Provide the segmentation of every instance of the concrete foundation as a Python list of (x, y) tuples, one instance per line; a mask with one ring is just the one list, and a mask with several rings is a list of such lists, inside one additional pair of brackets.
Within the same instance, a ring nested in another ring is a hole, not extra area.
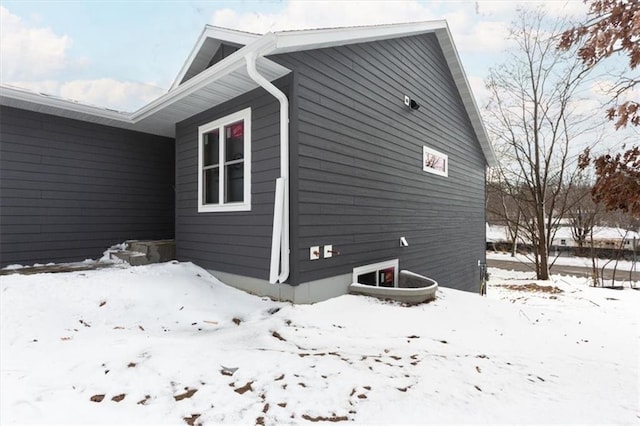
[(284, 301), (289, 301), (298, 304), (308, 304), (322, 301), (348, 293), (348, 289), (352, 279), (352, 274), (346, 274), (320, 280), (303, 283), (297, 286), (292, 286), (288, 284), (271, 284), (266, 280), (257, 279), (213, 270), (209, 270), (210, 273), (224, 283), (247, 292), (255, 295), (268, 297), (275, 300)]

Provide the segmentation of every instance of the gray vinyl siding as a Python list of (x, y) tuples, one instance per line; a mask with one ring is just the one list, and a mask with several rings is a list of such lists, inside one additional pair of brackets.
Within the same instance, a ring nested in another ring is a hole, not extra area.
[[(275, 181), (280, 175), (279, 103), (275, 98), (262, 89), (258, 89), (176, 124), (176, 186), (178, 195), (176, 201), (176, 247), (178, 260), (191, 261), (203, 267), (214, 270), (268, 280), (270, 260)], [(241, 212), (216, 212), (198, 213), (197, 208), (198, 127), (241, 110), (251, 106), (252, 122), (252, 156), (251, 211)], [(278, 86), (287, 92), (286, 77)]]
[[(443, 286), (473, 291), (478, 290), (479, 276), (478, 260), (485, 260), (484, 187), (486, 162), (434, 34), (280, 55), (272, 58), (296, 72), (296, 119), (297, 137), (293, 141), (298, 156), (292, 156), (292, 169), (296, 169), (297, 179), (292, 184), (292, 219), (297, 224), (292, 245), (292, 283), (300, 283), (351, 272), (354, 267), (396, 258), (400, 258), (400, 267), (434, 278)], [(422, 172), (422, 149), (424, 144), (449, 156), (449, 177)], [(330, 259), (309, 261), (309, 246), (330, 244), (341, 254)], [(418, 101), (422, 108), (411, 112), (402, 104), (405, 93)], [(398, 241), (403, 236), (407, 238), (410, 247), (401, 248)]]
[(1, 265), (73, 261), (100, 257), (106, 248), (129, 239), (173, 238), (173, 183), (174, 139), (166, 138), (2, 106), (0, 110), (0, 261)]

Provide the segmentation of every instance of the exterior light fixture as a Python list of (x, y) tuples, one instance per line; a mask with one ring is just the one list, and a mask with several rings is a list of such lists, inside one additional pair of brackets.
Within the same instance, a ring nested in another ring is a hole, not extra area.
[(405, 95), (404, 98), (404, 102), (406, 106), (412, 110), (417, 110), (421, 107), (420, 106), (415, 100), (410, 98), (409, 96)]

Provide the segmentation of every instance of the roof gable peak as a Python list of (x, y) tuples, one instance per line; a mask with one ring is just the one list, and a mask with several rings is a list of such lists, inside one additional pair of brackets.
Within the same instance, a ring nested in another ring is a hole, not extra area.
[[(261, 35), (247, 32), (209, 25), (206, 25), (200, 35), (195, 45), (169, 90), (171, 91), (181, 84), (208, 68), (216, 58), (214, 57), (218, 54), (220, 60), (242, 47), (253, 42), (261, 37)], [(225, 51), (225, 46), (228, 51)]]

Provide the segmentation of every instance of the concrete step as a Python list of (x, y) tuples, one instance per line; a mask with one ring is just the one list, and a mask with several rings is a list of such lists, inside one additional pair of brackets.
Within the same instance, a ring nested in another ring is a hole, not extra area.
[(127, 250), (122, 250), (124, 251), (119, 251), (111, 254), (112, 256), (124, 261), (132, 266), (146, 265), (155, 262), (150, 262), (147, 258), (145, 253), (136, 252)]
[(126, 246), (125, 250), (112, 253), (112, 255), (128, 263), (133, 266), (136, 266), (169, 261), (175, 259), (175, 240), (129, 240), (125, 242)]

